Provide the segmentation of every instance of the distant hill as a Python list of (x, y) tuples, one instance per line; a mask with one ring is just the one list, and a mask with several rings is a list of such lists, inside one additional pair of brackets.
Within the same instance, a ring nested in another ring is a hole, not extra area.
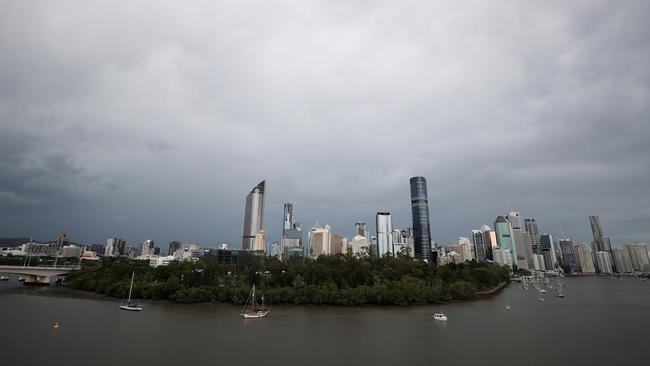
[(17, 238), (8, 238), (0, 237), (0, 246), (7, 247), (13, 247), (21, 245), (26, 243), (30, 241), (30, 238), (25, 237)]

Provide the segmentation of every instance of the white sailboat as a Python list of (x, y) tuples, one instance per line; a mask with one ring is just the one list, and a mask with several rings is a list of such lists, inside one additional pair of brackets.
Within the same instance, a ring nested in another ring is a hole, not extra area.
[(265, 317), (269, 314), (270, 310), (264, 305), (264, 296), (261, 297), (262, 301), (261, 307), (257, 304), (255, 288), (254, 284), (250, 295), (245, 304), (241, 314), (244, 319), (256, 319)]
[(133, 311), (142, 311), (142, 307), (138, 304), (131, 303), (131, 299), (133, 283), (134, 279), (134, 273), (133, 271), (129, 290), (128, 299), (126, 305), (122, 305), (121, 304), (120, 309), (124, 310)]

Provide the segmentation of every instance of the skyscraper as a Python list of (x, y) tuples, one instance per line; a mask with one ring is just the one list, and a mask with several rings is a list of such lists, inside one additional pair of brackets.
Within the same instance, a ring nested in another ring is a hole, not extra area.
[(596, 253), (596, 256), (600, 273), (608, 274), (612, 274), (613, 273), (612, 268), (613, 260), (611, 254), (608, 252), (600, 251)]
[(598, 216), (592, 214), (589, 218), (590, 223), (595, 244), (597, 250), (602, 251), (611, 252), (611, 248), (610, 239), (605, 237), (604, 236), (603, 230)]
[(357, 222), (359, 223), (355, 223), (355, 236), (357, 236), (357, 235), (365, 237), (367, 239), (369, 239), (369, 231), (367, 230), (366, 223), (362, 222)]
[(283, 226), (283, 233), (285, 229), (286, 230), (293, 228), (293, 205), (294, 204), (286, 202), (288, 203), (284, 203)]
[(389, 212), (378, 212), (376, 216), (377, 243), (378, 253), (375, 253), (380, 257), (388, 253), (394, 255), (393, 241), (392, 232), (393, 233), (391, 216)]
[(317, 227), (312, 228), (309, 233), (309, 249), (311, 257), (316, 258), (320, 255), (328, 255), (332, 253), (331, 246), (331, 227), (326, 224), (325, 228)]
[(106, 245), (105, 250), (105, 256), (115, 257), (122, 256), (126, 255), (126, 241), (120, 238), (109, 238)]
[(264, 227), (263, 228), (264, 205), (265, 180), (263, 180), (251, 190), (246, 199), (243, 232), (242, 249), (247, 250), (255, 249), (256, 237), (260, 240), (259, 232), (263, 233)]
[(647, 250), (646, 244), (642, 243), (638, 244), (626, 244), (625, 247), (628, 250), (631, 261), (632, 266), (635, 271), (645, 271), (650, 270), (650, 259)]
[(508, 219), (504, 216), (498, 216), (494, 222), (497, 243), (500, 248), (508, 249), (511, 256), (512, 267), (517, 265), (517, 249), (514, 240), (513, 230), (511, 225)]
[(144, 241), (141, 244), (141, 254), (140, 252), (141, 257), (146, 257), (150, 256), (154, 254), (154, 250), (155, 244), (153, 240), (149, 239)]
[(483, 232), (480, 230), (472, 230), (472, 242), (474, 247), (474, 251), (477, 261), (480, 262), (485, 261), (487, 257), (486, 253), (486, 249), (485, 245)]
[(599, 219), (599, 217), (595, 215), (590, 215), (589, 218), (593, 236), (594, 240), (597, 240), (603, 238), (603, 233), (601, 225)]
[(168, 256), (174, 255), (175, 252), (181, 248), (181, 243), (177, 241), (172, 241), (169, 243), (168, 252)]
[(629, 273), (633, 272), (634, 268), (632, 262), (629, 252), (627, 248), (613, 248), (613, 259), (615, 266), (619, 274)]
[[(304, 252), (302, 241), (302, 224), (295, 222), (295, 218), (293, 214), (293, 203), (285, 203), (284, 206), (282, 240), (280, 244), (280, 248), (283, 258), (288, 258), (290, 257), (295, 258), (304, 256)], [(300, 253), (303, 253), (301, 256)]]
[(524, 220), (526, 230), (529, 234), (531, 243), (532, 251), (535, 254), (541, 254), (540, 245), (540, 239), (539, 230), (535, 218), (528, 218)]
[(415, 257), (429, 261), (434, 261), (431, 249), (431, 238), (428, 201), (426, 178), (419, 176), (410, 178), (410, 188), (412, 212), (412, 218), (414, 233), (414, 241)]
[(582, 243), (574, 247), (575, 250), (576, 262), (578, 269), (584, 274), (595, 274), (596, 272), (595, 266), (593, 260), (594, 256), (592, 253), (592, 247), (586, 243)]
[(540, 246), (539, 250), (544, 259), (545, 267), (548, 270), (552, 270), (555, 268), (557, 261), (555, 248), (555, 244), (552, 235), (548, 234), (545, 235), (541, 235), (540, 242)]
[(512, 227), (514, 240), (516, 248), (516, 264), (518, 268), (529, 269), (533, 269), (533, 255), (529, 236), (527, 232), (522, 229), (522, 221), (519, 212), (509, 212), (508, 219)]
[(560, 247), (561, 259), (563, 265), (573, 269), (576, 268), (576, 258), (572, 240), (569, 238), (562, 238), (559, 242)]

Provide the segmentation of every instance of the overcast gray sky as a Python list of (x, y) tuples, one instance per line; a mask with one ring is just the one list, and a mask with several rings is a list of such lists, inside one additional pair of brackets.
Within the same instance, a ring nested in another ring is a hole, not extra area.
[(296, 218), (308, 228), (318, 221), (349, 237), (356, 221), (366, 221), (373, 230), (376, 211), (391, 211), (396, 228), (410, 227), (409, 177), (420, 174), (427, 177), (433, 240), (447, 244), (504, 214), (509, 205), (526, 217), (536, 217), (542, 232), (558, 233), (558, 221), (575, 241), (591, 240), (587, 215), (599, 214), (606, 234), (617, 244), (632, 241), (650, 242), (650, 1), (222, 1), (42, 1), (1, 1), (0, 6), (0, 236), (29, 236), (48, 241), (66, 229), (77, 242), (104, 242), (109, 237), (123, 237), (132, 245), (150, 237), (165, 249), (171, 239), (211, 246), (223, 242), (240, 247), (245, 196), (261, 179), (268, 179), (265, 224), (269, 240), (280, 238), (283, 201), (294, 201)]

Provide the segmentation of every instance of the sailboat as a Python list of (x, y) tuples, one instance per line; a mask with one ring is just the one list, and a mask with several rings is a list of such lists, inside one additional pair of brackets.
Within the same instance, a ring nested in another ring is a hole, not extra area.
[(241, 314), (244, 319), (256, 319), (265, 317), (269, 314), (270, 310), (264, 306), (264, 296), (261, 297), (262, 301), (261, 307), (257, 304), (256, 295), (255, 291), (257, 291), (254, 284), (250, 295), (245, 304)]
[(121, 304), (120, 309), (124, 310), (133, 311), (142, 311), (142, 307), (138, 304), (135, 304), (131, 303), (131, 299), (133, 283), (134, 279), (134, 273), (133, 271), (129, 290), (128, 299), (126, 305), (122, 305)]

